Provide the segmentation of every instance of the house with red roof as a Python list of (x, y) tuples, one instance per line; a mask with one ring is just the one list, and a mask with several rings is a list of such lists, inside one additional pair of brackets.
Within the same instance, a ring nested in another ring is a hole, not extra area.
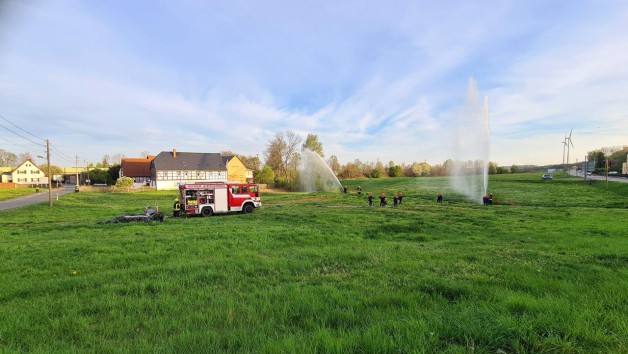
[(121, 160), (120, 177), (129, 177), (133, 179), (136, 185), (154, 185), (153, 180), (151, 177), (151, 165), (156, 156), (149, 156), (145, 158), (122, 158)]

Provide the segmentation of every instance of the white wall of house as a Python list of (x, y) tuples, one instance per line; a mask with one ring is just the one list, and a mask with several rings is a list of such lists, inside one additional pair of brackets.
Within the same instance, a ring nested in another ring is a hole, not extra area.
[(204, 181), (219, 182), (223, 182), (227, 181), (227, 171), (158, 171), (154, 183), (157, 190), (178, 190), (179, 183), (194, 183)]
[(28, 160), (21, 165), (17, 168), (11, 173), (12, 178), (12, 182), (18, 184), (47, 184), (47, 178), (44, 173), (34, 164)]

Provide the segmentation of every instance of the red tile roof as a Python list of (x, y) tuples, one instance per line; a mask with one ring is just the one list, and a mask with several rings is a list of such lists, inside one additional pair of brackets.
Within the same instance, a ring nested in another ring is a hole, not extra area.
[(150, 156), (146, 158), (125, 158), (121, 159), (121, 167), (123, 176), (130, 177), (151, 177), (151, 168), (150, 170), (151, 163), (156, 156)]

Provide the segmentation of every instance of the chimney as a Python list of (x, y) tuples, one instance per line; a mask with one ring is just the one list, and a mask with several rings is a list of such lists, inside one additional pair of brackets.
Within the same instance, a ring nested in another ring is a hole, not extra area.
[(173, 158), (176, 158), (176, 149), (173, 149)]

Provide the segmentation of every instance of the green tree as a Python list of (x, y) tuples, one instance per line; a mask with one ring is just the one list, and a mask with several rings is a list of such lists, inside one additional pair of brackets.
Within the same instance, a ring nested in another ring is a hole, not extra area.
[(260, 171), (254, 173), (254, 178), (256, 182), (256, 183), (269, 184), (274, 182), (275, 178), (275, 174), (271, 168), (267, 166), (263, 166), (265, 167)]
[(404, 176), (409, 177), (429, 176), (431, 172), (431, 167), (428, 163), (424, 162), (419, 163), (415, 162), (414, 162), (404, 170)]
[[(388, 170), (384, 165), (382, 162), (378, 161), (375, 165), (373, 171), (372, 173), (371, 171), (371, 176), (374, 178), (384, 178), (388, 176)], [(374, 172), (377, 176), (378, 177), (374, 177), (373, 174)]]
[(510, 173), (518, 173), (518, 168), (517, 166), (513, 164), (510, 169)]
[(605, 168), (605, 163), (606, 157), (605, 153), (601, 150), (595, 150), (587, 153), (587, 157), (588, 161), (594, 161), (595, 167), (595, 169), (604, 168)]
[(394, 166), (390, 166), (388, 169), (388, 173), (389, 177), (401, 177), (403, 174), (403, 170), (401, 166), (395, 165)]
[(421, 176), (430, 176), (431, 174), (431, 165), (426, 162), (423, 162), (419, 164), (423, 167), (422, 168)]
[(498, 164), (495, 162), (489, 162), (488, 170), (488, 174), (497, 174)]
[(308, 134), (302, 148), (306, 148), (318, 154), (322, 157), (324, 157), (323, 148), (322, 144), (318, 140), (318, 136), (314, 134)]
[(108, 175), (107, 184), (110, 185), (120, 177), (120, 172), (121, 166), (119, 165), (113, 165), (109, 167), (108, 171)]
[[(96, 169), (92, 170), (90, 170), (89, 175), (90, 183), (93, 184), (106, 184), (110, 185), (111, 183), (110, 176), (108, 170)], [(87, 175), (85, 172), (83, 175), (83, 179), (86, 179)]]
[(116, 180), (116, 184), (115, 182), (116, 187), (125, 188), (129, 188), (133, 186), (134, 181), (132, 178), (128, 177), (120, 177)]
[(626, 162), (628, 154), (628, 146), (619, 146), (615, 148), (615, 151), (610, 153), (609, 155), (609, 159), (616, 160), (619, 162)]
[(451, 159), (447, 159), (443, 164), (442, 169), (444, 170), (442, 171), (444, 175), (452, 175), (454, 170), (454, 161)]
[[(51, 172), (53, 176), (58, 175), (62, 175), (63, 173), (63, 169), (60, 167), (53, 165), (51, 165)], [(48, 165), (45, 164), (38, 167), (43, 171), (46, 176), (48, 176)]]

